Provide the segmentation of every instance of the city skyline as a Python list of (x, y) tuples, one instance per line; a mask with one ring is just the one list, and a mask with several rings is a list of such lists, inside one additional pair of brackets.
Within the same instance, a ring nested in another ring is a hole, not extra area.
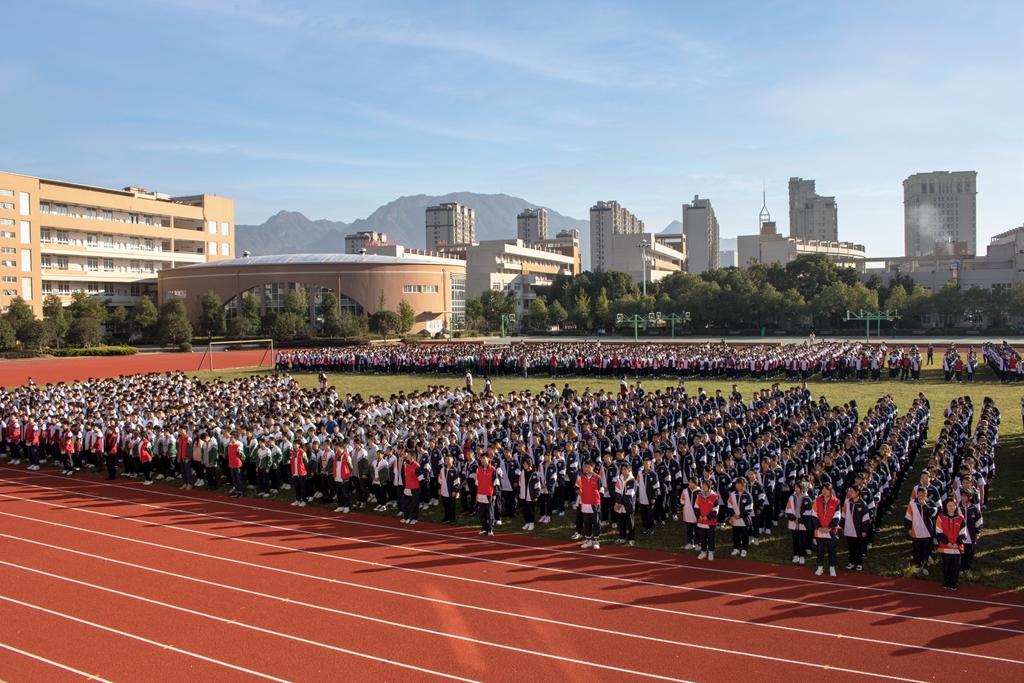
[[(1024, 223), (1021, 158), (1024, 142), (1014, 115), (1021, 107), (1022, 66), (1011, 46), (1024, 9), (1012, 3), (991, 4), (966, 14), (958, 4), (931, 5), (927, 11), (878, 3), (841, 8), (792, 4), (716, 6), (496, 4), (478, 7), (442, 3), (427, 9), (395, 2), (370, 6), (303, 2), (281, 6), (249, 0), (228, 5), (180, 0), (152, 3), (141, 13), (124, 1), (89, 5), (44, 1), (11, 7), (9, 51), (0, 64), (0, 89), (11, 103), (0, 112), (9, 135), (0, 140), (0, 170), (116, 187), (136, 185), (175, 195), (206, 191), (235, 198), (238, 223), (258, 224), (281, 209), (350, 223), (398, 196), (465, 191), (512, 194), (583, 220), (595, 199), (615, 198), (656, 231), (680, 217), (680, 206), (695, 194), (712, 199), (724, 238), (756, 232), (763, 182), (769, 207), (785, 225), (789, 177), (812, 178), (843, 206), (838, 239), (864, 243), (871, 254), (902, 254), (903, 180), (915, 174), (962, 168), (977, 170), (982, 189), (977, 202), (978, 252), (993, 236)], [(423, 27), (445, 26), (442, 41)], [(529, 50), (516, 38), (526, 30), (532, 36)]]

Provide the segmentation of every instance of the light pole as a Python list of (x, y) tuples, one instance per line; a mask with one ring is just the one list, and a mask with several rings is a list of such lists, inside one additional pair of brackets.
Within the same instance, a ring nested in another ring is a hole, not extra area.
[(648, 242), (646, 240), (642, 240), (637, 246), (641, 251), (642, 279), (642, 293), (644, 298), (647, 295), (646, 290), (646, 251), (649, 246)]
[(504, 338), (505, 336), (505, 327), (507, 321), (510, 326), (515, 324), (517, 319), (515, 314), (504, 315), (504, 313), (501, 317), (501, 337)]
[(680, 316), (674, 313), (670, 313), (666, 318), (671, 321), (671, 335), (674, 339), (674, 330), (676, 321), (681, 321), (688, 322), (691, 318), (690, 312), (683, 312)]

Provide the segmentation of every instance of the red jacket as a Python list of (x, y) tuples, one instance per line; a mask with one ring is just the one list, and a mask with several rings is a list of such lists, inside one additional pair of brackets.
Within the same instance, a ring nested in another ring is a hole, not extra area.
[(494, 484), (495, 470), (494, 466), (489, 464), (486, 468), (482, 467), (478, 467), (476, 474), (477, 490), (477, 495), (494, 496)]
[(964, 516), (958, 513), (954, 518), (942, 513), (936, 519), (936, 536), (939, 540), (939, 552), (946, 554), (959, 554), (963, 552), (963, 543), (966, 532)]
[(713, 491), (706, 494), (702, 491), (696, 497), (694, 506), (696, 509), (698, 519), (697, 526), (704, 528), (714, 528), (717, 524), (717, 512), (719, 504), (719, 495)]
[(150, 444), (149, 440), (144, 438), (141, 442), (139, 448), (139, 458), (140, 462), (148, 462), (152, 461), (152, 456), (149, 450), (149, 446)]
[(814, 533), (816, 538), (828, 538), (837, 533), (841, 516), (839, 498), (833, 495), (825, 502), (824, 496), (819, 496), (815, 500), (812, 507), (812, 523), (815, 529)]

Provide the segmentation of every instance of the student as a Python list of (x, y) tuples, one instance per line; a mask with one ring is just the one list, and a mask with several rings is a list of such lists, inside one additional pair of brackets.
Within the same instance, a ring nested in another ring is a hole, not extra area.
[(867, 533), (865, 526), (871, 523), (870, 512), (867, 505), (860, 499), (861, 487), (854, 483), (846, 492), (846, 498), (842, 515), (843, 534), (846, 538), (849, 556), (849, 563), (845, 566), (847, 570), (854, 569), (860, 572), (863, 568), (863, 556)]
[(686, 531), (687, 542), (684, 549), (691, 550), (695, 548), (695, 542), (697, 518), (696, 509), (696, 498), (700, 491), (697, 477), (691, 476), (688, 480), (687, 488), (683, 489), (680, 499)]
[(914, 572), (928, 576), (927, 564), (934, 535), (934, 520), (936, 516), (936, 508), (928, 499), (928, 486), (920, 486), (915, 490), (916, 498), (910, 501), (905, 517), (904, 526), (909, 532), (912, 539)]
[(115, 429), (113, 423), (108, 427), (104, 437), (103, 450), (106, 460), (106, 464), (108, 475), (106, 480), (114, 480), (117, 474), (118, 454), (120, 437)]
[(244, 483), (242, 473), (242, 468), (244, 464), (246, 456), (244, 449), (237, 437), (237, 433), (232, 433), (227, 450), (228, 465), (233, 486), (230, 496), (240, 498), (244, 496)]
[(480, 464), (476, 471), (476, 498), (481, 526), (480, 535), (494, 536), (494, 500), (495, 490), (500, 488), (501, 482), (500, 471), (491, 464), (489, 456), (485, 454), (480, 457)]
[[(292, 486), (295, 492), (295, 501), (290, 505), (294, 506), (305, 507), (307, 503), (306, 488), (307, 468), (306, 443), (305, 439), (300, 439), (299, 444), (291, 451), (291, 466)], [(215, 481), (217, 475), (213, 474), (213, 480)]]
[(967, 535), (966, 520), (959, 510), (955, 500), (950, 498), (945, 501), (943, 513), (938, 516), (935, 528), (935, 536), (939, 543), (939, 551), (943, 559), (943, 573), (944, 581), (943, 588), (956, 591), (960, 569), (961, 557), (964, 550), (964, 543)]
[(696, 528), (696, 539), (700, 549), (697, 559), (705, 559), (714, 560), (715, 542), (715, 534), (718, 520), (719, 496), (712, 489), (711, 481), (705, 478), (701, 484), (701, 491), (696, 496), (694, 508), (697, 517)]
[(972, 491), (966, 495), (962, 505), (961, 513), (965, 518), (966, 536), (963, 543), (964, 547), (960, 568), (961, 572), (971, 572), (973, 563), (976, 544), (984, 523), (978, 491)]
[(579, 498), (579, 508), (582, 519), (582, 530), (584, 541), (581, 547), (599, 549), (601, 499), (604, 489), (602, 478), (595, 474), (593, 462), (588, 460), (583, 466), (581, 475), (576, 480), (576, 491)]
[[(378, 448), (376, 455), (376, 459), (371, 465), (371, 489), (377, 502), (375, 510), (379, 512), (386, 511), (388, 504), (388, 493), (390, 489), (391, 475), (391, 463), (387, 460), (385, 448)], [(451, 516), (453, 522), (454, 520), (454, 510)]]
[(735, 490), (729, 494), (728, 503), (728, 512), (733, 533), (733, 540), (734, 548), (731, 554), (746, 557), (750, 538), (750, 529), (754, 514), (753, 498), (747, 490), (747, 480), (739, 477), (734, 484)]
[[(456, 497), (461, 486), (461, 473), (459, 468), (454, 465), (454, 458), (450, 455), (446, 455), (438, 476), (439, 494), (443, 511), (442, 524), (456, 524)], [(386, 507), (378, 497), (378, 511)], [(378, 457), (383, 457), (380, 452)]]
[(817, 547), (817, 568), (814, 575), (822, 575), (824, 570), (825, 553), (828, 553), (829, 569), (829, 576), (836, 577), (836, 548), (837, 534), (841, 519), (840, 501), (833, 495), (832, 484), (827, 482), (821, 486), (821, 493), (813, 502), (811, 520)]
[[(517, 484), (518, 495), (522, 505), (525, 523), (522, 530), (531, 531), (535, 528), (535, 503), (541, 495), (541, 484), (539, 474), (534, 470), (532, 458), (527, 457), (523, 461)], [(454, 499), (452, 499), (452, 511), (454, 523)]]
[(807, 529), (804, 522), (807, 512), (812, 505), (807, 493), (808, 484), (804, 481), (797, 481), (793, 493), (786, 505), (785, 514), (788, 520), (788, 527), (791, 531), (793, 554), (792, 563), (805, 565), (805, 555), (808, 550), (806, 546), (806, 533)]
[(404, 452), (404, 461), (398, 465), (402, 469), (403, 481), (402, 497), (400, 503), (401, 521), (410, 525), (417, 524), (421, 492), (421, 484), (426, 481), (424, 473), (413, 449)]
[(615, 542), (620, 545), (628, 541), (630, 546), (635, 546), (635, 508), (638, 491), (638, 484), (633, 474), (630, 464), (622, 464), (620, 468), (620, 475), (616, 477), (613, 498), (617, 518), (619, 533), (619, 539)]
[[(151, 485), (153, 482), (153, 475), (152, 471), (153, 465), (153, 457), (150, 451), (150, 440), (147, 433), (142, 432), (138, 440), (137, 450), (140, 466), (145, 478), (144, 485)], [(69, 472), (65, 471), (65, 474), (73, 474), (73, 469)], [(71, 433), (66, 431), (65, 438)]]
[(334, 450), (332, 468), (332, 473), (336, 495), (337, 505), (334, 512), (349, 513), (351, 508), (351, 481), (353, 471), (352, 462), (352, 457), (348, 449), (340, 445)]
[[(640, 507), (641, 517), (644, 534), (653, 534), (655, 530), (655, 504), (660, 494), (660, 479), (657, 472), (653, 468), (651, 458), (644, 458), (642, 467), (635, 482), (637, 499)], [(632, 540), (632, 528), (634, 524), (630, 523), (630, 540)]]

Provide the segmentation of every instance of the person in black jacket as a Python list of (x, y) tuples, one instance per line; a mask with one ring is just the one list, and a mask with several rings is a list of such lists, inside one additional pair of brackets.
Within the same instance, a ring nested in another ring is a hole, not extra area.
[(660, 494), (660, 480), (658, 474), (652, 467), (652, 462), (650, 458), (644, 458), (642, 467), (637, 475), (637, 495), (640, 508), (643, 530), (643, 534), (653, 534), (655, 529), (655, 503)]
[(867, 505), (860, 498), (861, 486), (854, 484), (847, 489), (842, 518), (843, 534), (847, 541), (849, 559), (846, 570), (855, 569), (860, 572), (863, 568), (863, 556), (867, 533), (867, 527), (871, 522), (871, 515)]
[(734, 484), (735, 490), (728, 496), (728, 513), (733, 532), (734, 549), (732, 555), (746, 556), (749, 543), (751, 525), (754, 513), (754, 505), (752, 496), (747, 490), (747, 480), (743, 478), (737, 478)]
[(633, 475), (631, 464), (625, 463), (620, 466), (620, 474), (614, 481), (614, 486), (612, 498), (619, 530), (619, 539), (615, 542), (620, 545), (627, 542), (631, 546), (635, 546), (635, 513), (638, 484)]
[(525, 523), (522, 530), (531, 531), (535, 529), (535, 504), (541, 494), (541, 483), (539, 475), (534, 469), (532, 459), (527, 458), (523, 461), (517, 484), (517, 493), (522, 505)]
[(460, 468), (454, 465), (454, 458), (448, 454), (444, 459), (438, 478), (439, 492), (444, 514), (442, 523), (456, 524), (456, 497), (462, 487), (462, 476)]
[(964, 548), (960, 568), (960, 572), (970, 572), (972, 568), (976, 544), (984, 523), (980, 502), (980, 498), (976, 490), (969, 493), (969, 499), (965, 501), (963, 512), (965, 519), (966, 536), (963, 544)]

